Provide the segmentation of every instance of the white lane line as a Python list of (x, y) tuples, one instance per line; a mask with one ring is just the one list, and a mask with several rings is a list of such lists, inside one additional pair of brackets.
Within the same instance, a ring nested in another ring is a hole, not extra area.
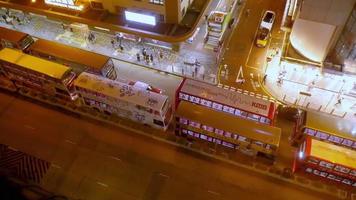
[(114, 160), (121, 161), (121, 159), (115, 156), (109, 155), (108, 157)]
[(167, 175), (162, 173), (159, 173), (159, 175), (165, 178), (169, 178), (171, 177)]
[(29, 125), (24, 125), (24, 127), (31, 130), (34, 130), (37, 129)]
[(8, 149), (10, 149), (14, 151), (18, 151), (19, 150), (13, 147), (9, 146), (8, 145)]
[(52, 163), (51, 166), (58, 169), (62, 169), (61, 168), (59, 165), (55, 164)]
[(99, 185), (100, 185), (104, 187), (108, 187), (108, 185), (104, 183), (100, 182), (95, 182)]
[(75, 145), (73, 144), (76, 144), (76, 142), (66, 139), (65, 142)]
[(208, 190), (207, 192), (214, 195), (218, 196), (222, 194), (219, 193), (211, 190)]

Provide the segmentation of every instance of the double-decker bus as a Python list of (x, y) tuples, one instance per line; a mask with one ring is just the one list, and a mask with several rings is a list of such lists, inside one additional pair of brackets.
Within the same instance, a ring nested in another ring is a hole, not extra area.
[(72, 67), (71, 68), (78, 74), (84, 71), (92, 73), (101, 75), (108, 78), (115, 80), (117, 76), (112, 59), (110, 57), (98, 54), (88, 51), (54, 42), (41, 39), (39, 39), (32, 44), (27, 50), (27, 52), (35, 56), (39, 57)]
[(281, 129), (234, 116), (223, 112), (219, 112), (204, 106), (194, 104), (186, 101), (181, 101), (175, 113), (176, 124), (175, 133), (180, 136), (185, 137), (195, 138), (220, 145), (221, 145), (227, 148), (236, 149), (265, 157), (273, 159), (275, 156), (278, 149), (281, 135)]
[(356, 124), (354, 121), (337, 117), (331, 116), (323, 113), (317, 112), (307, 111), (309, 112), (302, 112), (302, 113), (296, 122), (294, 132), (291, 138), (292, 142), (297, 145), (304, 141), (305, 136), (310, 136), (316, 139), (328, 142), (348, 148), (356, 150)]
[(267, 100), (259, 99), (255, 97), (224, 89), (205, 83), (189, 79), (185, 79), (182, 83), (177, 91), (176, 98), (176, 106), (181, 101), (187, 101), (220, 111), (244, 118), (264, 124), (273, 125), (274, 120), (276, 111), (276, 104)]
[(0, 65), (4, 73), (7, 78), (14, 82), (15, 86), (22, 91), (30, 91), (52, 96), (64, 101), (73, 100), (78, 96), (74, 93), (74, 88), (72, 87), (72, 83), (76, 75), (69, 67), (52, 62), (29, 55), (26, 54), (18, 50), (7, 48), (3, 48), (5, 49), (0, 50)]
[(356, 152), (353, 150), (326, 142), (315, 139), (309, 136), (307, 136), (304, 141), (301, 145), (299, 151), (297, 152), (293, 168), (293, 171), (304, 171), (311, 174), (324, 178), (331, 181), (340, 182), (350, 186), (356, 187)]
[(161, 129), (166, 130), (168, 127), (172, 117), (172, 107), (169, 101), (168, 96), (131, 86), (127, 84), (109, 79), (93, 74), (82, 72), (77, 78), (74, 83), (75, 88), (81, 99), (83, 105), (104, 113), (108, 115), (115, 115), (133, 120), (143, 124), (149, 125)]
[(20, 32), (13, 30), (1, 27), (0, 28), (0, 49), (5, 48), (12, 48), (22, 50), (24, 50), (33, 43), (33, 38), (29, 35), (25, 33)]

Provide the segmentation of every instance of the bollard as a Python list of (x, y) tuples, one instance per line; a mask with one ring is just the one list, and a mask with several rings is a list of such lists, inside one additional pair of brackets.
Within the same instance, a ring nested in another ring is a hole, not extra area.
[(318, 110), (319, 112), (321, 110), (322, 106), (321, 104)]

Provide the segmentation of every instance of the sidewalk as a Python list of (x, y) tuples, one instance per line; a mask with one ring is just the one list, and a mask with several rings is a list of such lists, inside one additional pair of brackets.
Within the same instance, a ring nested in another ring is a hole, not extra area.
[[(61, 22), (55, 21), (36, 15), (28, 16), (30, 21), (24, 20), (23, 24), (19, 24), (15, 19), (12, 24), (7, 24), (3, 21), (0, 21), (0, 26), (25, 32), (35, 37), (55, 41), (101, 54), (135, 64), (174, 74), (191, 78), (210, 83), (216, 84), (216, 77), (217, 71), (216, 56), (214, 52), (208, 54), (199, 52), (199, 48), (196, 49), (192, 48), (188, 49), (187, 46), (192, 44), (186, 44), (182, 45), (184, 48), (178, 52), (151, 43), (122, 38), (119, 40), (113, 35), (101, 32), (89, 31), (95, 35), (95, 39), (91, 42), (87, 39), (87, 35), (80, 32), (72, 32), (67, 29), (63, 29)], [(143, 50), (152, 58), (148, 61), (144, 59), (142, 54)], [(24, 19), (24, 15), (20, 13), (11, 12), (11, 15)], [(0, 15), (6, 14), (4, 10), (0, 10)], [(140, 59), (136, 58), (138, 53), (140, 55)], [(119, 48), (121, 44), (122, 49)]]
[(343, 74), (344, 75), (335, 74), (328, 72), (321, 72), (320, 68), (309, 65), (304, 65), (292, 63), (284, 61), (280, 62), (280, 55), (275, 55), (269, 63), (268, 61), (266, 71), (267, 77), (265, 83), (265, 85), (271, 94), (279, 100), (289, 105), (297, 106), (309, 110), (313, 110), (356, 121), (356, 78), (355, 76)]

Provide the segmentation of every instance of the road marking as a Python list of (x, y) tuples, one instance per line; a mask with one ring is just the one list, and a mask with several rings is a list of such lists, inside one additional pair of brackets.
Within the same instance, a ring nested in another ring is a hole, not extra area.
[(29, 125), (24, 125), (24, 127), (31, 130), (35, 130), (35, 128)]
[[(239, 82), (239, 81), (244, 79), (243, 71), (242, 66), (241, 64), (240, 67), (238, 71), (237, 78), (236, 76), (236, 81), (234, 82)], [(241, 76), (241, 79), (238, 78)]]
[(52, 163), (51, 166), (58, 169), (62, 169), (61, 168), (59, 165), (55, 164)]
[(66, 142), (74, 145), (75, 144), (77, 143), (73, 141), (67, 139), (67, 140), (64, 141)]
[(207, 192), (214, 195), (218, 196), (222, 194), (219, 193), (211, 190), (208, 190)]
[(13, 147), (9, 146), (8, 145), (8, 149), (10, 149), (14, 151), (18, 151), (19, 150)]
[(104, 187), (108, 187), (108, 185), (104, 183), (100, 182), (95, 182), (99, 185), (100, 185)]
[(121, 161), (121, 159), (115, 156), (108, 155), (110, 156), (108, 157), (114, 160)]
[(162, 173), (159, 173), (159, 176), (161, 176), (165, 178), (169, 178), (171, 177), (167, 175)]

